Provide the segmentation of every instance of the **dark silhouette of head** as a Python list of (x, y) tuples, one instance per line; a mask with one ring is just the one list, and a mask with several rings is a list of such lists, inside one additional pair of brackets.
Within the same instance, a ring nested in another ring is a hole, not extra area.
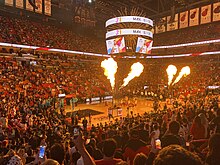
[(104, 141), (103, 148), (103, 152), (104, 156), (109, 157), (113, 157), (114, 154), (116, 149), (116, 141), (113, 139), (108, 139)]
[(169, 126), (169, 130), (171, 134), (178, 135), (180, 127), (180, 126), (179, 122), (175, 121), (171, 121), (173, 122), (170, 122)]
[(57, 143), (55, 144), (51, 147), (50, 154), (50, 158), (57, 161), (58, 161), (61, 165), (64, 160), (65, 153), (64, 148), (61, 144)]
[(199, 157), (191, 152), (190, 152), (178, 145), (171, 145), (162, 149), (159, 153), (154, 161), (153, 165), (202, 165), (202, 163)]

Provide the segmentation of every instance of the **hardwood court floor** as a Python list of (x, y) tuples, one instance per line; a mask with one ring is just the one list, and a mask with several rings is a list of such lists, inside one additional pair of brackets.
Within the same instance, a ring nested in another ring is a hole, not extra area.
[[(108, 108), (113, 104), (110, 102), (109, 101), (107, 107), (105, 103), (89, 104), (80, 104), (76, 107), (75, 107), (74, 111), (88, 109), (94, 110), (100, 112), (101, 112), (101, 114), (92, 116), (92, 124), (96, 124), (101, 122), (103, 123), (107, 121), (109, 121), (108, 116)], [(143, 99), (138, 99), (137, 102), (137, 106), (136, 106), (133, 108), (130, 109), (134, 111), (133, 112), (134, 114), (138, 114), (136, 113), (142, 114), (146, 112), (151, 112), (149, 111), (153, 110), (153, 103), (154, 102)], [(127, 106), (122, 106), (122, 115), (124, 118), (127, 114)], [(67, 106), (66, 109), (66, 113), (71, 112), (73, 112), (70, 106)], [(88, 116), (87, 119), (88, 121)]]

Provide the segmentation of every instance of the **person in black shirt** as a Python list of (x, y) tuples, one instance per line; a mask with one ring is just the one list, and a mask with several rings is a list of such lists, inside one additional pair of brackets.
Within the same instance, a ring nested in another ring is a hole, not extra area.
[(210, 123), (213, 127), (211, 128), (214, 128), (216, 133), (220, 133), (220, 109), (217, 110), (217, 115)]
[(5, 139), (2, 143), (2, 145), (0, 149), (0, 155), (4, 155), (7, 154), (8, 150), (9, 152), (8, 145), (8, 141), (6, 140)]
[(212, 135), (210, 139), (209, 140), (209, 151), (206, 158), (206, 164), (209, 165), (219, 165), (220, 163), (220, 159), (219, 155), (220, 151), (220, 135), (219, 133), (215, 133), (217, 134)]
[(175, 121), (172, 121), (171, 123), (170, 121), (169, 128), (163, 137), (162, 136), (161, 142), (162, 148), (163, 148), (170, 145), (174, 144), (183, 146), (184, 148), (185, 146), (185, 142), (184, 138), (179, 135), (179, 132), (180, 126), (179, 122)]
[(27, 153), (28, 156), (26, 158), (26, 164), (27, 164), (35, 160), (35, 157), (33, 155), (33, 150), (30, 148), (28, 148)]
[(83, 127), (85, 131), (87, 130), (87, 126), (88, 122), (86, 118), (84, 116), (83, 122), (82, 120)]
[(75, 123), (75, 117), (72, 112), (71, 119), (71, 124), (74, 125)]

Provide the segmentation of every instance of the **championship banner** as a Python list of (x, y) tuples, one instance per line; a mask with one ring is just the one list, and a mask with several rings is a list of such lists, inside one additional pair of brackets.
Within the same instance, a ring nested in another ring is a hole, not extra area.
[(203, 24), (211, 22), (211, 5), (209, 5), (201, 7), (201, 24)]
[(157, 24), (155, 30), (156, 33), (161, 33), (166, 31), (166, 26), (165, 28), (166, 21), (166, 17), (165, 17), (161, 19), (163, 20), (162, 21), (158, 23)]
[(195, 8), (195, 9), (190, 10), (190, 17), (189, 26), (195, 26), (199, 24), (199, 8)]
[(139, 29), (118, 29), (116, 30), (110, 31), (106, 33), (106, 38), (115, 37), (113, 36), (128, 35), (139, 35), (148, 37), (153, 38), (153, 33), (151, 31)]
[(213, 21), (220, 21), (220, 2), (216, 2), (218, 3), (214, 3), (213, 6)]
[(151, 53), (153, 42), (154, 41), (150, 40), (140, 37), (138, 37), (137, 45), (136, 48), (136, 52), (139, 53), (147, 54), (151, 54)]
[(40, 13), (42, 13), (42, 0), (35, 0), (35, 4), (37, 7), (37, 9), (35, 9), (35, 12)]
[(23, 10), (24, 7), (23, 0), (16, 0), (16, 7), (18, 8), (22, 8)]
[(29, 2), (29, 0), (26, 0), (26, 10), (33, 11), (33, 7)]
[(171, 20), (171, 16), (168, 16), (167, 19), (167, 31), (170, 31), (178, 29), (178, 14), (175, 14), (175, 17), (173, 21)]
[(5, 5), (13, 6), (13, 0), (5, 0)]
[(114, 54), (119, 53), (126, 52), (125, 42), (124, 37), (119, 37), (119, 38), (108, 40), (106, 42), (107, 50), (108, 54)]
[(47, 15), (51, 16), (51, 0), (45, 0), (45, 15)]
[(190, 12), (186, 11), (185, 12), (181, 12), (180, 14), (179, 25), (180, 30), (182, 28), (184, 28), (188, 27), (188, 13)]
[(143, 17), (137, 16), (121, 16), (123, 17), (118, 17), (110, 19), (106, 21), (106, 27), (107, 27), (114, 24), (121, 23), (129, 22), (132, 23), (138, 23), (149, 24), (147, 25), (153, 26), (153, 21), (151, 19)]

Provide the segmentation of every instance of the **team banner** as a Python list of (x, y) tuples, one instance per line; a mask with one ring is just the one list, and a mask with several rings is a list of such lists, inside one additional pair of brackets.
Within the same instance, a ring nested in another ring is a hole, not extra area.
[(136, 48), (136, 52), (139, 53), (147, 54), (151, 54), (151, 53), (153, 42), (154, 41), (150, 40), (140, 37), (138, 37), (137, 45)]
[(118, 38), (117, 38), (109, 40), (106, 41), (107, 50), (108, 54), (115, 54), (119, 53), (126, 52), (125, 41), (124, 37), (120, 37)]
[(23, 10), (24, 7), (23, 0), (16, 0), (16, 7), (18, 8), (22, 8)]
[(216, 2), (218, 3), (214, 3), (213, 6), (213, 21), (220, 21), (220, 2)]
[(153, 26), (153, 21), (151, 19), (143, 17), (137, 16), (121, 16), (123, 17), (118, 17), (110, 19), (106, 21), (106, 27), (107, 27), (114, 24), (121, 23), (129, 22), (134, 23), (140, 23), (147, 24), (151, 26)]
[(171, 20), (171, 16), (168, 16), (167, 19), (167, 31), (170, 31), (178, 29), (178, 14), (175, 14), (175, 16), (173, 20)]
[(189, 26), (195, 26), (199, 24), (199, 8), (195, 8), (195, 9), (190, 10), (190, 17)]
[(51, 0), (45, 0), (45, 15), (47, 15), (51, 16)]
[(166, 25), (165, 27), (166, 23), (166, 17), (164, 17), (164, 19), (163, 17), (159, 23), (157, 23), (155, 30), (156, 33), (162, 33), (166, 31)]
[(209, 5), (201, 7), (201, 24), (203, 24), (211, 22), (211, 5)]
[(26, 0), (26, 10), (33, 11), (33, 7), (29, 2), (29, 0)]
[(5, 5), (13, 6), (13, 0), (5, 0)]
[(35, 4), (37, 7), (35, 10), (35, 12), (40, 13), (42, 13), (42, 0), (35, 0)]
[(113, 36), (128, 35), (139, 35), (146, 36), (152, 38), (153, 38), (153, 33), (151, 31), (139, 29), (119, 29), (111, 31), (110, 31), (106, 33), (106, 38), (115, 37)]
[(185, 12), (181, 12), (180, 14), (179, 25), (180, 30), (182, 28), (184, 28), (188, 27), (188, 13), (190, 12), (186, 11)]

